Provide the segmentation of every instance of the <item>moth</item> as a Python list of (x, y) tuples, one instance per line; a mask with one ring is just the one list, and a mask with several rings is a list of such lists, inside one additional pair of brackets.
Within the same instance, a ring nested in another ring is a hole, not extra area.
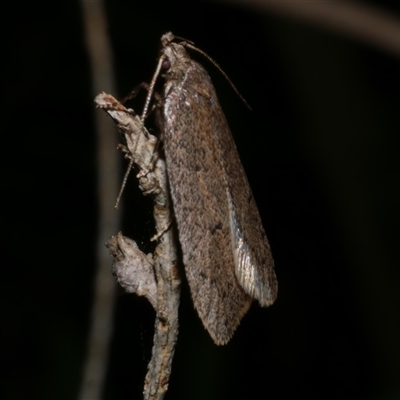
[(185, 270), (195, 308), (214, 342), (218, 345), (227, 344), (255, 298), (264, 307), (270, 306), (277, 298), (277, 281), (269, 243), (263, 228), (260, 216), (226, 119), (218, 100), (215, 89), (207, 72), (200, 64), (190, 58), (187, 49), (195, 47), (189, 42), (176, 37), (170, 31), (161, 37), (161, 52), (156, 72), (151, 83), (143, 115), (146, 115), (156, 81), (160, 73), (165, 80), (161, 104), (162, 123), (161, 127), (170, 191)]

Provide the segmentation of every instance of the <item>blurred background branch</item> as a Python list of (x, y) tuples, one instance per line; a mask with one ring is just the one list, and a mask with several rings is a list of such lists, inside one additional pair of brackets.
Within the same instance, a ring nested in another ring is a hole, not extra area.
[[(117, 211), (114, 207), (121, 183), (120, 174), (120, 155), (116, 150), (118, 143), (118, 138), (116, 130), (110, 120), (101, 112), (94, 109), (94, 100), (92, 113), (95, 121), (97, 154), (97, 186), (98, 222), (96, 252), (97, 265), (93, 283), (93, 299), (88, 340), (87, 353), (83, 371), (82, 383), (79, 400), (98, 399), (102, 398), (102, 392), (108, 364), (111, 338), (113, 331), (116, 288), (115, 280), (111, 275), (111, 260), (108, 251), (105, 246), (105, 238), (109, 238), (120, 230), (120, 221), (123, 204), (121, 203)], [(85, 32), (85, 39), (91, 70), (93, 100), (96, 95), (102, 91), (108, 91), (117, 94), (113, 65), (113, 52), (107, 30), (107, 18), (104, 4), (102, 0), (92, 1), (81, 0)]]
[(323, 0), (306, 1), (302, 0), (278, 1), (271, 1), (221, 0), (217, 0), (218, 2), (225, 3), (257, 11), (262, 11), (269, 14), (274, 14), (295, 19), (301, 22), (351, 38), (393, 54), (400, 58), (400, 18), (395, 16), (379, 7), (373, 6), (359, 1)]

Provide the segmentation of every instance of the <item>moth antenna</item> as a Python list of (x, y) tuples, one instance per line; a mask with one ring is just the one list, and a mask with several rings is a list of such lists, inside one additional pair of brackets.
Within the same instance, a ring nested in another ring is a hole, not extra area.
[(163, 61), (165, 60), (166, 56), (163, 54), (159, 59), (156, 70), (151, 81), (149, 86), (145, 104), (142, 115), (141, 114), (141, 119), (144, 123), (147, 113), (148, 109), (151, 99), (153, 95), (154, 87), (155, 85), (161, 69)]
[(223, 70), (217, 62), (213, 59), (206, 53), (200, 49), (196, 47), (190, 42), (185, 41), (185, 43), (180, 43), (184, 46), (196, 51), (201, 54), (213, 64), (220, 72), (225, 78), (238, 96), (249, 110), (251, 110), (251, 108), (245, 99), (240, 93), (239, 91), (228, 76)]
[(173, 38), (178, 40), (182, 40), (181, 41), (194, 46), (194, 42), (187, 39), (179, 36), (173, 35)]
[(127, 169), (124, 175), (124, 176), (119, 193), (114, 208), (117, 209), (122, 196), (124, 190), (127, 182), (127, 180), (134, 163), (133, 158), (131, 158)]

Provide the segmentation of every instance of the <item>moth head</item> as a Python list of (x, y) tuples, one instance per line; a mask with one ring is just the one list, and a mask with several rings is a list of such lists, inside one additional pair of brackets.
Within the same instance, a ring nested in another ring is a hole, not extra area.
[(173, 35), (170, 31), (162, 36), (161, 41), (161, 54), (162, 62), (161, 69), (167, 74), (175, 70), (186, 69), (187, 65), (190, 61), (190, 58), (185, 48), (186, 41), (182, 41), (181, 39)]
[(161, 52), (159, 68), (163, 71), (163, 75), (166, 76), (178, 78), (182, 74), (184, 75), (191, 60), (185, 48), (193, 50), (203, 55), (207, 59), (219, 70), (248, 109), (252, 110), (247, 102), (227, 75), (222, 69), (216, 61), (211, 58), (208, 54), (195, 46), (193, 42), (174, 35), (170, 31), (162, 36), (161, 41)]

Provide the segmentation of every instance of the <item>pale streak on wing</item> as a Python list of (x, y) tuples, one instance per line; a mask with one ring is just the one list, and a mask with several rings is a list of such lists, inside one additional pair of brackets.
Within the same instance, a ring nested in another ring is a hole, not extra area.
[[(237, 213), (234, 206), (232, 198), (228, 190), (227, 195), (230, 208), (230, 223), (232, 239), (232, 250), (234, 255), (235, 271), (238, 279), (245, 292), (251, 297), (258, 300), (262, 306), (269, 306), (275, 301), (277, 293), (277, 283), (273, 269), (271, 272), (272, 258), (267, 258), (268, 264), (264, 265), (260, 265), (258, 260), (248, 243), (239, 222)], [(268, 273), (263, 273), (263, 269), (266, 269)]]

